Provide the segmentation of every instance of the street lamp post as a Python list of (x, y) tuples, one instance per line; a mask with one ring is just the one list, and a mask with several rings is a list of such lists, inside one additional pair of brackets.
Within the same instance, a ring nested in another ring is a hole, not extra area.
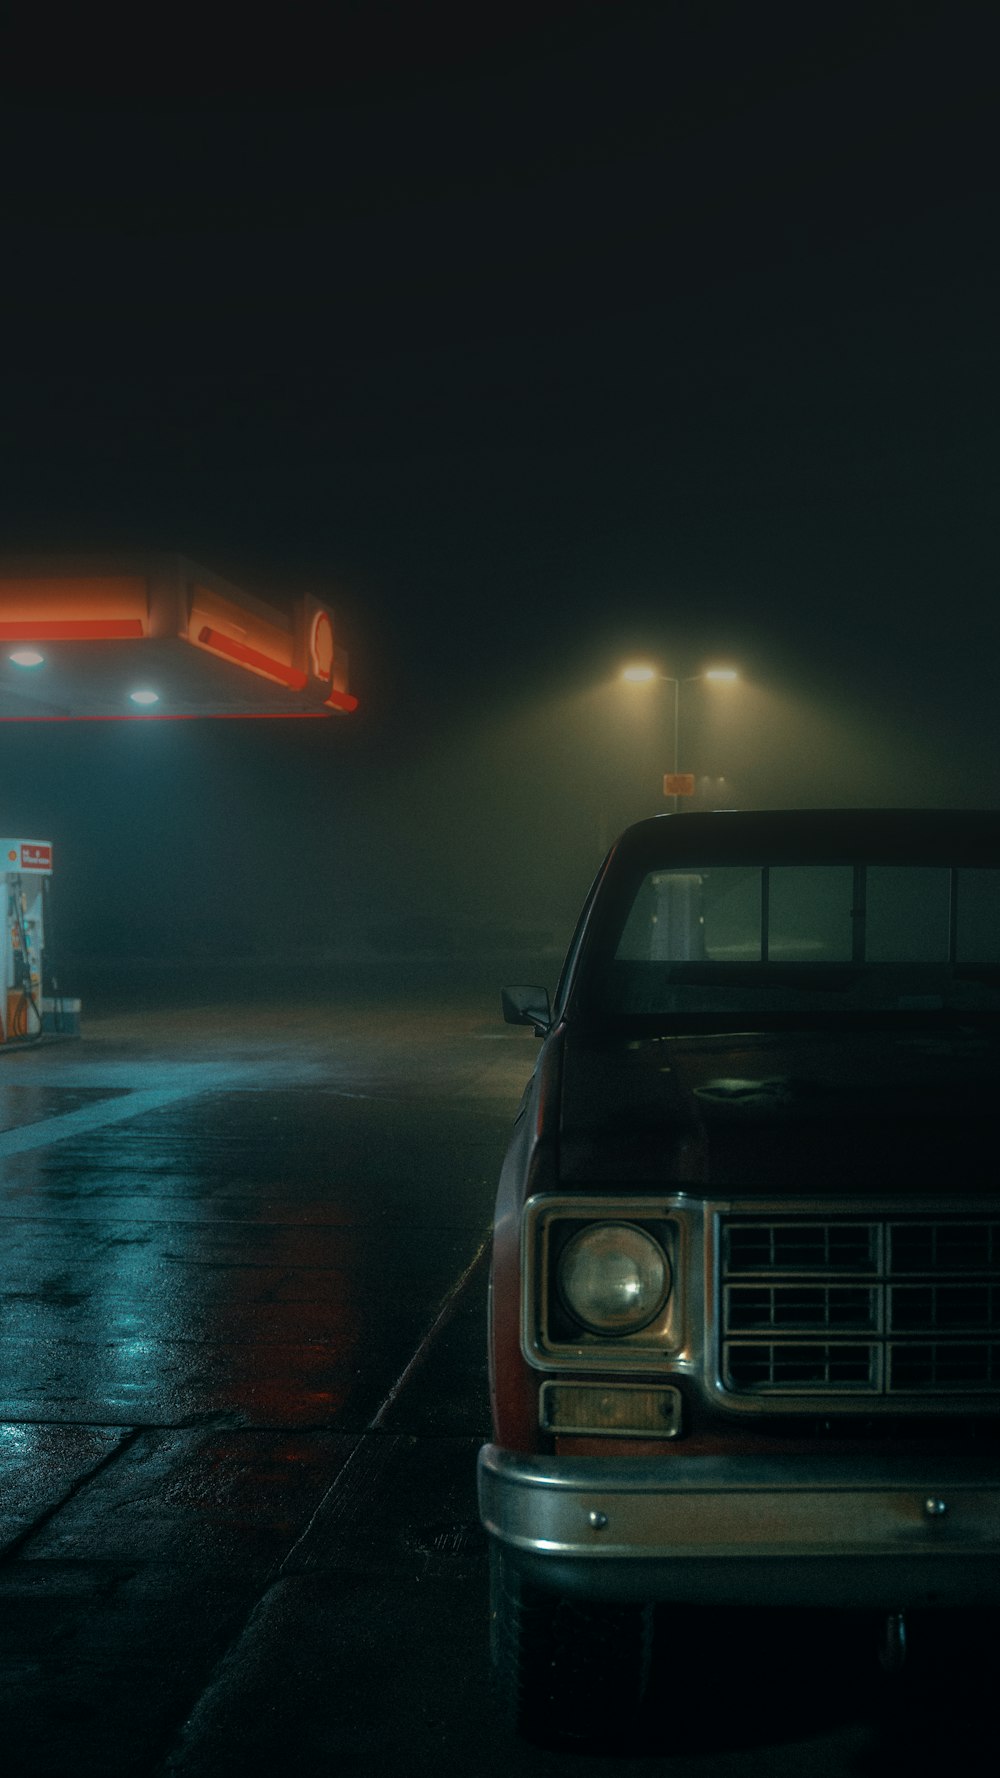
[[(709, 668), (700, 673), (680, 679), (659, 672), (651, 664), (637, 664), (624, 667), (621, 677), (629, 683), (648, 683), (656, 681), (668, 684), (673, 687), (673, 744), (671, 773), (675, 778), (679, 771), (680, 708), (682, 686), (704, 680), (715, 683), (733, 683), (738, 677), (737, 669), (724, 667)], [(679, 795), (673, 792), (673, 813), (678, 811)]]

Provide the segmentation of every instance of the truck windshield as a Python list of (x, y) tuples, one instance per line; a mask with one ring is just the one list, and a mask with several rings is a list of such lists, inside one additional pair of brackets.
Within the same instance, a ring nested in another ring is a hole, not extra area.
[(604, 1012), (613, 1015), (756, 1014), (809, 1012), (933, 1013), (949, 1010), (1000, 1012), (1000, 870), (992, 868), (833, 863), (769, 866), (721, 865), (650, 870), (635, 887), (606, 952), (597, 995)]

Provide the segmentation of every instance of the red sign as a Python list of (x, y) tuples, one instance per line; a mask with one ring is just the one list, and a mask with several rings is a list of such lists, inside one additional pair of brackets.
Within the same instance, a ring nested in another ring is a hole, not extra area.
[(52, 871), (52, 845), (47, 843), (39, 843), (21, 842), (21, 868), (25, 870), (35, 869), (48, 872)]
[(663, 786), (664, 795), (679, 796), (692, 796), (695, 792), (695, 775), (688, 773), (668, 773), (664, 775)]

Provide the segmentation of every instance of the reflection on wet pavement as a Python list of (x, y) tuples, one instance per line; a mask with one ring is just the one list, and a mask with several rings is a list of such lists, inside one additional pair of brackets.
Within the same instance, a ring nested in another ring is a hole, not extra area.
[[(8, 1263), (0, 1296), (0, 1417), (120, 1426), (184, 1424), (214, 1414), (246, 1426), (363, 1426), (488, 1224), (498, 1152), (530, 1050), (476, 1042), (484, 1021), (466, 1008), (437, 1012), (404, 1007), (271, 1010), (249, 1028), (245, 1007), (154, 1019), (101, 1021), (83, 1042), (4, 1058), (13, 1116), (0, 1200)], [(441, 1102), (448, 1104), (443, 1145)]]

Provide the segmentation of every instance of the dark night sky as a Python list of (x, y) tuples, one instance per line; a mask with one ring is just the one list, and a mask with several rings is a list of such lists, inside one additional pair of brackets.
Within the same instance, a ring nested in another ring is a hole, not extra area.
[[(156, 93), (90, 74), (85, 52), (77, 80), (8, 93), (2, 114), (5, 367), (1, 535), (6, 549), (176, 548), (276, 602), (307, 585), (333, 596), (346, 631), (363, 712), (318, 734), (147, 736), (26, 735), (10, 738), (15, 825), (57, 824), (86, 884), (95, 854), (80, 817), (81, 786), (106, 785), (149, 875), (166, 880), (160, 846), (193, 824), (223, 780), (246, 815), (231, 842), (243, 871), (299, 823), (317, 836), (307, 879), (346, 928), (377, 912), (452, 904), (461, 918), (562, 912), (580, 896), (604, 831), (656, 806), (663, 737), (642, 736), (602, 682), (636, 649), (685, 675), (715, 653), (738, 660), (747, 684), (715, 734), (690, 694), (689, 743), (749, 801), (997, 801), (996, 97), (990, 7), (542, 4), (525, 8), (332, 7), (337, 39), (306, 81), (307, 45), (241, 45), (221, 91), (219, 43), (180, 37), (164, 50)], [(247, 880), (247, 905), (261, 920), (274, 883)], [(160, 810), (159, 828), (141, 829), (138, 805)], [(205, 826), (206, 867), (222, 869)]]

